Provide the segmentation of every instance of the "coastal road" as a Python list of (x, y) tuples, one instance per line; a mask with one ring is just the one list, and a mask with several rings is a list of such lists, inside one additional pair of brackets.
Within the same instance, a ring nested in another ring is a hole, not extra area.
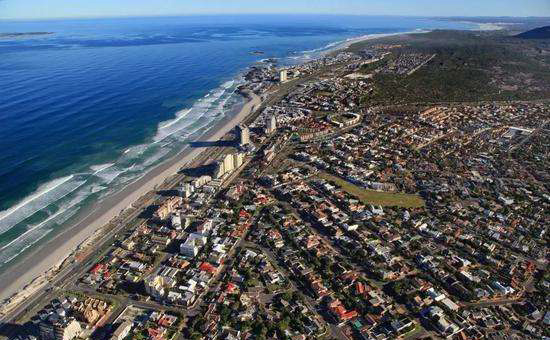
[[(152, 195), (153, 197), (142, 201), (143, 196), (139, 198), (136, 202), (132, 203), (132, 208), (125, 209), (126, 212), (131, 209), (131, 213), (126, 215), (118, 224), (111, 228), (104, 228), (109, 230), (97, 240), (94, 241), (95, 246), (89, 250), (89, 254), (83, 262), (76, 262), (74, 258), (67, 259), (58, 272), (52, 275), (51, 279), (35, 291), (17, 306), (0, 319), (0, 334), (5, 335), (11, 338), (13, 334), (10, 333), (11, 325), (22, 319), (31, 311), (47, 304), (51, 299), (57, 295), (58, 291), (64, 287), (74, 279), (79, 277), (103, 254), (110, 249), (110, 243), (116, 234), (124, 228), (131, 225), (131, 222), (137, 218), (144, 208), (151, 204), (157, 199), (156, 195)], [(250, 101), (243, 108), (240, 114), (230, 120), (229, 125), (233, 124), (233, 120), (240, 121), (246, 116), (250, 115), (261, 103), (261, 98), (253, 93), (249, 93)], [(180, 174), (164, 182), (162, 186), (172, 190), (184, 176)], [(206, 148), (202, 148), (206, 151), (201, 152), (198, 157), (211, 155), (213, 150)], [(105, 250), (98, 255), (97, 249)], [(211, 137), (216, 138), (216, 132)], [(222, 138), (227, 133), (223, 132)], [(73, 261), (67, 265), (68, 261)], [(145, 196), (150, 195), (147, 192)]]
[[(81, 262), (77, 262), (73, 259), (71, 263), (63, 268), (43, 286), (22, 302), (15, 308), (0, 319), (0, 334), (4, 334), (9, 333), (6, 329), (17, 321), (25, 317), (25, 315), (33, 310), (46, 304), (58, 295), (58, 291), (84, 274), (94, 262), (108, 251), (115, 235), (123, 230), (127, 227), (131, 227), (146, 207), (158, 202), (161, 196), (154, 194), (145, 199), (138, 200), (139, 204), (133, 206), (125, 211), (124, 217), (119, 219), (118, 223), (93, 243), (98, 245), (91, 248), (87, 257)], [(166, 180), (158, 190), (163, 190), (172, 189), (178, 185), (185, 176), (178, 174)], [(207, 148), (201, 155), (208, 157), (213, 151)], [(100, 249), (104, 250), (98, 253)]]
[[(90, 246), (88, 250), (88, 254), (82, 262), (78, 262), (74, 259), (69, 258), (65, 261), (65, 265), (45, 284), (39, 288), (12, 310), (5, 315), (0, 320), (0, 330), (1, 334), (9, 334), (8, 327), (25, 318), (28, 313), (47, 304), (53, 298), (58, 295), (59, 291), (68, 284), (79, 278), (103, 254), (110, 249), (110, 244), (113, 240), (116, 234), (125, 228), (131, 226), (133, 221), (139, 217), (139, 216), (146, 207), (152, 204), (158, 199), (158, 196), (149, 192), (139, 198), (128, 209), (120, 210), (125, 212), (123, 218), (117, 217), (120, 221), (113, 227), (104, 229), (109, 229), (98, 239), (94, 240), (94, 246)], [(258, 108), (262, 103), (261, 97), (253, 93), (249, 93), (250, 100), (245, 106), (239, 115), (233, 118), (225, 128), (225, 129), (235, 121), (241, 121), (247, 116), (252, 115), (254, 110)], [(179, 173), (166, 179), (160, 187), (156, 187), (154, 191), (164, 189), (173, 189), (185, 176)], [(213, 151), (208, 148), (201, 148), (204, 150), (194, 157), (196, 158), (208, 159), (208, 155), (212, 155)], [(194, 161), (192, 160), (182, 166), (180, 169)], [(226, 136), (228, 132), (224, 132), (220, 137)], [(216, 134), (210, 136), (216, 138)], [(71, 261), (67, 266), (67, 261)], [(101, 249), (99, 254), (96, 252)]]

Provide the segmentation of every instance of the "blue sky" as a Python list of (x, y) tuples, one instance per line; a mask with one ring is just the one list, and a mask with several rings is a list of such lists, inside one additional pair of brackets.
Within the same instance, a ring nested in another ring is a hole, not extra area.
[(392, 15), (431, 16), (550, 16), (550, 0), (90, 0), (89, 0), (0, 0), (0, 18), (9, 19), (36, 18), (87, 17), (142, 16), (230, 13), (234, 14), (255, 13), (290, 13)]

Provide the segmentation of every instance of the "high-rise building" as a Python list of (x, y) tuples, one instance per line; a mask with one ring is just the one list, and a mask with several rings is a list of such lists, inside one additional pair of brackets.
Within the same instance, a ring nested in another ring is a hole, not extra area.
[(214, 171), (213, 175), (215, 179), (221, 179), (225, 175), (234, 171), (242, 165), (244, 161), (244, 153), (239, 152), (232, 154), (227, 154), (220, 159), (215, 162)]
[(237, 153), (233, 155), (234, 167), (236, 169), (237, 169), (243, 164), (244, 158), (244, 154), (242, 153)]
[(218, 160), (215, 165), (214, 174), (213, 174), (215, 179), (219, 179), (222, 178), (225, 173), (226, 173), (223, 160)]
[(250, 132), (248, 127), (243, 124), (241, 124), (237, 126), (238, 138), (240, 146), (241, 145), (246, 145), (250, 143)]
[(156, 274), (145, 278), (144, 280), (145, 290), (147, 294), (158, 300), (162, 299), (167, 291), (163, 288), (167, 285), (165, 281), (167, 278)]
[(233, 154), (226, 154), (223, 159), (224, 167), (224, 172), (226, 173), (231, 172), (233, 171), (235, 167), (234, 166)]
[(288, 71), (286, 70), (281, 70), (280, 73), (280, 82), (286, 82), (288, 79)]
[(186, 183), (183, 185), (182, 194), (184, 198), (189, 198), (193, 193), (195, 188), (194, 187), (191, 183)]
[(270, 134), (276, 131), (277, 127), (276, 118), (273, 114), (269, 119), (266, 125), (267, 125), (267, 127), (266, 129), (268, 134)]
[(80, 323), (73, 318), (62, 318), (64, 317), (53, 318), (52, 316), (51, 320), (43, 321), (39, 326), (40, 335), (41, 339), (46, 340), (70, 340), (75, 338), (81, 333), (82, 329)]
[(185, 242), (180, 245), (180, 253), (185, 256), (189, 257), (193, 257), (197, 255), (200, 249), (205, 245), (207, 241), (207, 237), (206, 237), (201, 234), (193, 233), (188, 236)]
[(171, 217), (171, 222), (172, 226), (176, 229), (181, 229), (182, 225), (181, 216), (181, 211), (176, 211), (178, 212), (173, 213)]

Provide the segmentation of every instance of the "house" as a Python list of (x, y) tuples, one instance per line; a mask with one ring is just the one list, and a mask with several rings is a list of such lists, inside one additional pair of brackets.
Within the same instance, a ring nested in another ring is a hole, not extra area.
[(460, 332), (462, 329), (457, 325), (447, 320), (446, 316), (442, 309), (436, 306), (430, 306), (425, 313), (425, 314), (430, 320), (435, 327), (440, 333), (442, 335), (449, 339)]
[(202, 262), (199, 266), (199, 270), (212, 274), (214, 274), (217, 272), (218, 268), (207, 262)]
[(127, 337), (133, 326), (132, 322), (128, 321), (125, 321), (119, 325), (116, 329), (112, 335), (110, 339), (113, 340), (122, 340)]
[(355, 311), (348, 311), (343, 305), (340, 300), (336, 299), (338, 300), (333, 300), (329, 305), (329, 309), (331, 313), (335, 316), (340, 323), (343, 323), (347, 321), (357, 317), (358, 313)]

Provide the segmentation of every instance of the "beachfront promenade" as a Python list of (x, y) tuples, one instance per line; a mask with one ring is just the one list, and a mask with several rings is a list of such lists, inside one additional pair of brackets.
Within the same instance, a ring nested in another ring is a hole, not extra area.
[[(16, 302), (17, 307), (13, 308), (3, 316), (0, 322), (4, 324), (4, 328), (12, 325), (14, 320), (19, 320), (35, 306), (42, 304), (56, 294), (55, 290), (60, 289), (73, 282), (89, 269), (95, 259), (99, 258), (102, 252), (106, 252), (115, 239), (115, 235), (136, 222), (141, 212), (162, 198), (155, 192), (173, 189), (179, 184), (184, 176), (180, 174), (180, 169), (196, 167), (206, 160), (214, 158), (216, 153), (220, 153), (223, 148), (213, 147), (193, 147), (185, 150), (180, 154), (155, 168), (138, 180), (112, 196), (107, 198), (84, 216), (73, 226), (46, 244), (33, 255), (33, 259), (40, 258), (39, 262), (28, 258), (16, 268), (8, 273), (0, 275), (1, 280), (12, 283), (3, 287), (0, 291), (0, 298), (4, 299), (18, 291), (31, 281), (47, 275), (46, 283), (29, 285), (26, 289), (30, 291), (29, 296)], [(248, 100), (238, 114), (222, 121), (208, 132), (200, 141), (213, 142), (224, 139), (227, 134), (241, 122), (250, 123), (264, 107), (272, 104), (281, 99), (296, 87), (314, 79), (329, 69), (323, 67), (312, 74), (298, 78), (277, 86), (261, 96), (251, 91), (245, 91), (243, 94)], [(88, 242), (94, 238), (93, 243), (86, 248), (87, 258), (77, 262), (73, 259), (75, 249), (80, 245)], [(64, 266), (52, 273), (50, 269), (60, 265), (62, 261)], [(344, 65), (336, 65), (339, 70)], [(99, 238), (94, 234), (100, 232)]]
[[(26, 320), (28, 315), (30, 315), (61, 292), (74, 288), (76, 281), (96, 263), (111, 247), (125, 228), (137, 225), (140, 221), (140, 214), (149, 207), (162, 201), (163, 197), (157, 192), (171, 190), (178, 187), (184, 177), (181, 173), (182, 169), (200, 166), (204, 161), (215, 158), (223, 152), (223, 147), (212, 146), (208, 147), (201, 146), (187, 148), (174, 158), (160, 165), (121, 191), (107, 198), (86, 215), (75, 225), (47, 244), (35, 254), (33, 258), (41, 258), (39, 262), (27, 261), (10, 273), (5, 282), (12, 282), (12, 284), (3, 288), (2, 295), (6, 296), (18, 289), (30, 280), (41, 275), (48, 269), (58, 264), (60, 260), (64, 260), (64, 266), (56, 273), (50, 273), (46, 283), (30, 287), (33, 291), (14, 308), (7, 313), (2, 320), (4, 324), (3, 333), (17, 332), (17, 327), (12, 327), (16, 321)], [(222, 140), (227, 140), (228, 134), (235, 126), (242, 122), (248, 123), (256, 119), (258, 112), (282, 98), (295, 88), (314, 79), (330, 69), (326, 67), (320, 67), (317, 71), (283, 84), (278, 84), (263, 93), (261, 97), (252, 91), (243, 91), (248, 100), (239, 113), (222, 121), (201, 139), (201, 142), (216, 142)], [(76, 262), (73, 250), (101, 229), (99, 236), (93, 240), (92, 244), (80, 251), (89, 255)], [(340, 70), (344, 65), (334, 64), (332, 69)], [(233, 174), (225, 185), (236, 178), (239, 174)]]
[[(212, 157), (217, 150), (213, 150), (208, 147), (193, 147), (186, 149), (172, 159), (160, 165), (121, 191), (107, 198), (86, 215), (76, 224), (49, 242), (18, 266), (9, 272), (0, 275), (1, 282), (12, 282), (2, 287), (0, 298), (5, 299), (61, 262), (70, 263), (55, 274), (49, 273), (52, 278), (39, 287), (32, 287), (33, 291), (30, 296), (22, 301), (21, 305), (3, 317), (1, 322), (8, 324), (31, 306), (35, 305), (37, 300), (44, 300), (40, 297), (52, 287), (61, 287), (80, 273), (86, 270), (92, 260), (98, 257), (97, 250), (107, 248), (112, 242), (113, 235), (133, 222), (145, 208), (153, 204), (160, 197), (154, 192), (173, 189), (180, 183), (183, 177), (179, 172), (183, 168), (196, 166), (200, 162)], [(246, 92), (248, 100), (239, 113), (224, 120), (210, 130), (201, 140), (212, 142), (223, 139), (233, 128), (253, 113), (253, 109), (259, 108), (262, 102), (260, 97), (252, 92)], [(68, 257), (80, 245), (102, 228), (104, 233), (99, 240), (95, 241), (91, 249), (86, 249), (90, 255), (82, 262), (76, 262)], [(121, 213), (123, 218), (119, 219)]]

